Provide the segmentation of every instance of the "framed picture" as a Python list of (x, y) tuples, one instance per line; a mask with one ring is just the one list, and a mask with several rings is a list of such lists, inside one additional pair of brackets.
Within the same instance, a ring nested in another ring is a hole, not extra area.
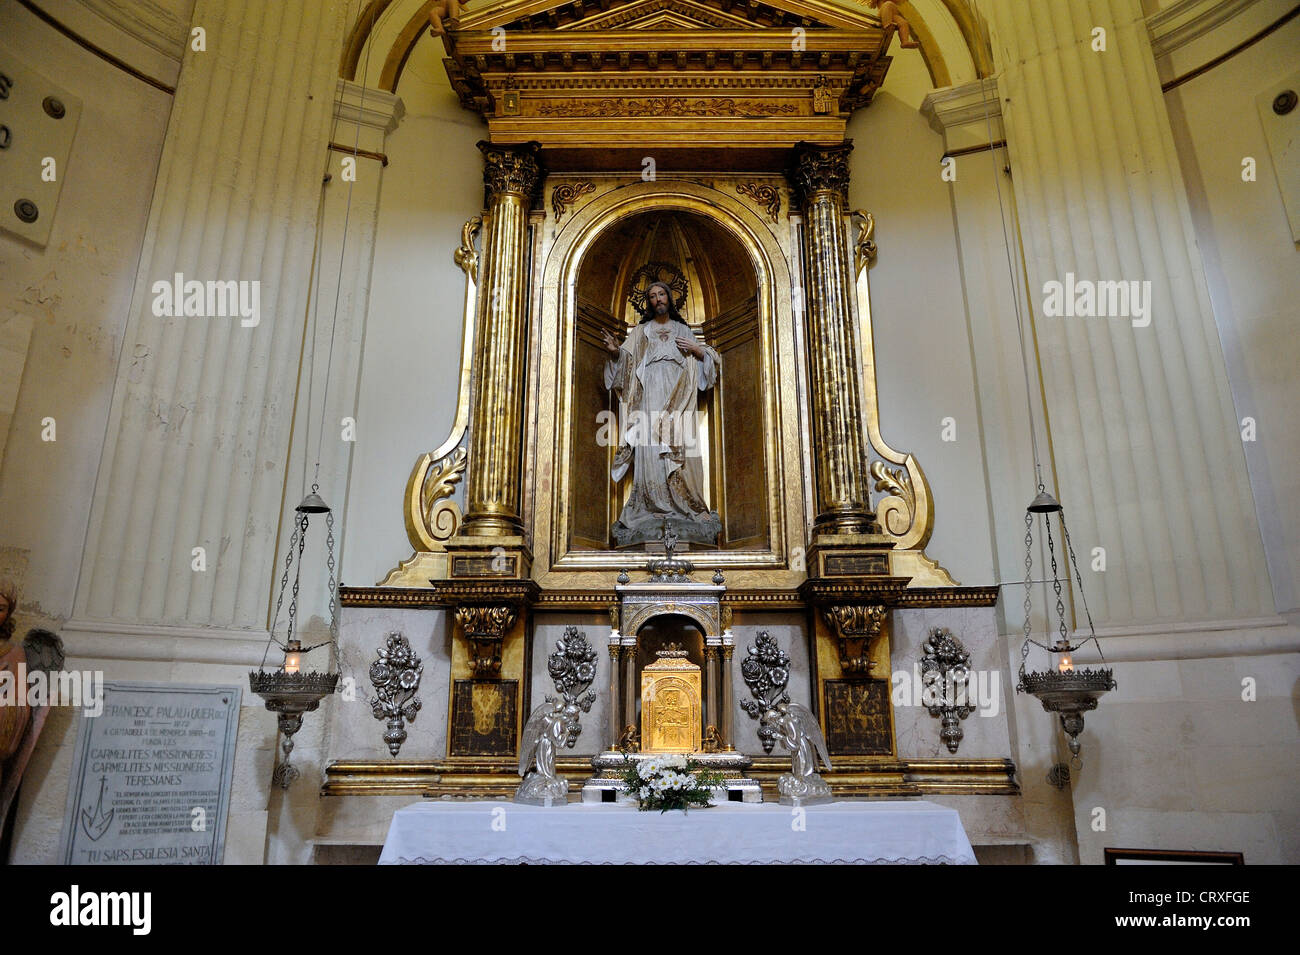
[(1244, 855), (1239, 852), (1144, 849), (1124, 848), (1104, 848), (1104, 864), (1109, 865), (1244, 865)]

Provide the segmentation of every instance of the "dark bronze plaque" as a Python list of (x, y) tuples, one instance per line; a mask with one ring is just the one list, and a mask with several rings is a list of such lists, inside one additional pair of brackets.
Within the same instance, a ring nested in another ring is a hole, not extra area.
[(889, 681), (879, 680), (860, 681), (838, 680), (825, 680), (824, 685), (824, 709), (827, 747), (832, 756), (839, 755), (891, 755), (893, 750), (890, 716)]
[(501, 756), (513, 755), (516, 749), (518, 680), (488, 681), (456, 680), (454, 685), (449, 752), (452, 756), (484, 755)]
[(824, 562), (825, 576), (889, 576), (889, 560), (887, 554), (860, 554), (858, 555), (826, 555)]
[(471, 557), (459, 556), (453, 558), (452, 577), (475, 577), (490, 576), (515, 577), (515, 557), (512, 555), (499, 557)]

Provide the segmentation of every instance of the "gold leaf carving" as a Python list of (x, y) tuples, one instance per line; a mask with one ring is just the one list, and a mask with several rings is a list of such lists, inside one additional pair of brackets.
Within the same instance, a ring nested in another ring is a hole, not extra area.
[(823, 616), (834, 632), (838, 644), (839, 658), (842, 672), (847, 678), (869, 676), (876, 663), (869, 658), (872, 644), (880, 634), (889, 609), (883, 605), (869, 604), (849, 604), (845, 605), (833, 605), (823, 608)]
[(889, 495), (880, 501), (876, 509), (877, 519), (890, 535), (904, 536), (915, 520), (915, 492), (906, 468), (889, 469), (883, 461), (874, 461), (870, 467), (870, 473), (876, 479), (875, 491), (887, 490)]
[(541, 106), (539, 113), (545, 116), (590, 117), (627, 116), (683, 117), (692, 116), (738, 116), (748, 118), (763, 118), (775, 115), (789, 115), (798, 113), (798, 107), (789, 103), (775, 103), (758, 100), (738, 100), (730, 97), (689, 99), (685, 97), (652, 97), (648, 98), (606, 97), (600, 99), (553, 103)]
[(597, 187), (593, 181), (584, 179), (571, 182), (562, 183), (554, 187), (551, 198), (553, 211), (557, 222), (563, 217), (569, 205), (573, 203), (583, 195), (594, 192)]
[(860, 274), (870, 261), (876, 257), (877, 247), (873, 239), (875, 223), (873, 215), (865, 210), (856, 210), (851, 215), (852, 219), (857, 222), (859, 231), (854, 241), (855, 263), (855, 274)]
[(482, 223), (481, 217), (476, 215), (467, 220), (462, 229), (461, 244), (454, 254), (455, 262), (472, 280), (477, 271), (478, 259), (478, 253), (474, 246), (474, 237), (481, 227)]
[(737, 192), (750, 198), (765, 207), (770, 220), (774, 223), (778, 222), (781, 203), (780, 193), (775, 186), (768, 184), (761, 184), (751, 181), (736, 185)]
[(430, 537), (439, 542), (445, 542), (455, 534), (462, 520), (461, 508), (451, 499), (455, 484), (460, 481), (466, 470), (467, 454), (465, 448), (458, 448), (452, 453), (433, 464), (427, 473), (421, 493), (422, 512)]
[(456, 608), (455, 619), (462, 629), (469, 651), (469, 663), (475, 680), (496, 680), (500, 678), (502, 658), (502, 642), (518, 617), (515, 608), (509, 605), (489, 605), (485, 606), (460, 606)]

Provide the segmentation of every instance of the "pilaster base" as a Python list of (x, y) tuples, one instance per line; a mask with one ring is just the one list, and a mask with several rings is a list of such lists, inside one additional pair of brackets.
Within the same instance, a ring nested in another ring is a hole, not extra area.
[(879, 534), (826, 533), (814, 530), (807, 554), (807, 570), (809, 578), (876, 577), (888, 577), (891, 573), (890, 553), (895, 542), (887, 536)]
[(485, 578), (528, 579), (531, 574), (532, 553), (524, 538), (519, 536), (483, 537), (468, 537), (456, 536), (445, 543), (447, 554), (447, 577), (451, 579), (481, 579)]

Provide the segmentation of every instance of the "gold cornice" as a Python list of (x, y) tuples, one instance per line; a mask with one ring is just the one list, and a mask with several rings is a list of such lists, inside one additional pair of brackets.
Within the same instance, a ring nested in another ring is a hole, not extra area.
[[(361, 587), (343, 586), (340, 590), (341, 604), (347, 607), (410, 609), (446, 608), (450, 605), (446, 595), (432, 588)], [(994, 607), (998, 601), (999, 587), (940, 587), (907, 588), (891, 596), (892, 609), (975, 607)], [(586, 610), (602, 613), (615, 599), (611, 573), (607, 590), (574, 590), (553, 589), (539, 591), (533, 599), (534, 608), (540, 611), (563, 610)], [(738, 611), (805, 609), (809, 603), (797, 589), (754, 591), (728, 590), (725, 603)]]
[(893, 607), (905, 591), (909, 578), (891, 577), (850, 577), (846, 578), (823, 578), (809, 579), (799, 588), (799, 592), (810, 603), (818, 605), (834, 602), (872, 603)]
[[(852, 757), (836, 757), (834, 769), (822, 771), (835, 795), (843, 797), (909, 795), (1020, 795), (1014, 761), (1003, 758), (952, 759), (930, 758)], [(486, 798), (511, 795), (519, 783), (517, 759), (482, 757), (428, 761), (383, 761), (351, 760), (335, 761), (326, 767), (321, 796), (454, 795)], [(790, 771), (789, 757), (755, 757), (748, 774), (762, 783), (765, 799), (775, 800), (777, 776)], [(572, 788), (593, 775), (589, 756), (556, 757), (557, 774), (569, 780)]]
[(377, 586), (372, 587), (352, 586), (340, 586), (340, 604), (345, 607), (408, 609), (421, 609), (444, 608), (445, 604), (441, 602), (432, 588), (408, 588)]
[(540, 590), (534, 581), (525, 579), (505, 580), (453, 578), (434, 582), (432, 588), (440, 604), (446, 606), (457, 606), (468, 603), (479, 604), (492, 604), (532, 605)]
[[(860, 61), (873, 58), (884, 50), (883, 31), (878, 28), (843, 30), (820, 30), (807, 33), (807, 49), (793, 51), (790, 29), (698, 29), (645, 31), (635, 30), (609, 30), (594, 34), (567, 33), (557, 38), (556, 31), (512, 32), (507, 35), (504, 51), (498, 35), (486, 30), (475, 30), (462, 21), (462, 28), (454, 33), (455, 58), (465, 60), (482, 55), (491, 62), (505, 63), (509, 55), (519, 59), (521, 54), (545, 53), (560, 57), (564, 54), (611, 54), (655, 51), (672, 55), (661, 59), (660, 68), (674, 68), (678, 51), (690, 53), (720, 52), (719, 67), (732, 64), (731, 51), (780, 53), (787, 61), (798, 54), (798, 60), (809, 65), (822, 53), (858, 54)], [(761, 64), (746, 63), (752, 68), (760, 70)]]
[(485, 81), (493, 92), (505, 89), (507, 78), (517, 90), (622, 90), (633, 88), (646, 91), (665, 89), (728, 89), (783, 90), (789, 95), (803, 95), (815, 86), (819, 74), (774, 69), (757, 75), (752, 73), (708, 72), (662, 74), (646, 72), (612, 72), (561, 74), (548, 73), (528, 74), (484, 73)]

